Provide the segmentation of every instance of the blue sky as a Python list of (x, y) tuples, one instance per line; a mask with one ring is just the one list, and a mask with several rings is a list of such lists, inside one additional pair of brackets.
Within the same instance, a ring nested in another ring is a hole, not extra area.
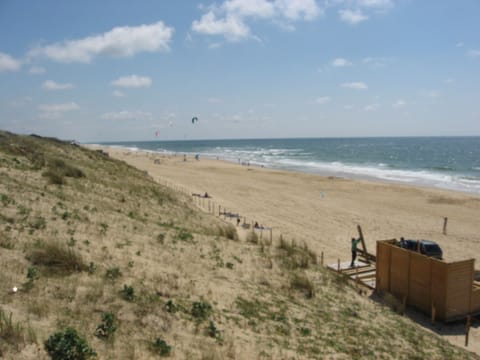
[[(480, 2), (476, 0), (446, 1), (378, 0), (227, 0), (214, 2), (141, 0), (64, 1), (0, 0), (0, 129), (19, 133), (30, 133), (89, 142), (131, 140), (297, 137), (414, 136), (480, 135)], [(194, 115), (200, 120), (194, 124), (190, 122)]]

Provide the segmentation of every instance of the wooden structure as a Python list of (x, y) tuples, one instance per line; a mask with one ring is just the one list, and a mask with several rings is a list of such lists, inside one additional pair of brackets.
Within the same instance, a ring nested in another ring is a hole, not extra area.
[(480, 313), (480, 282), (475, 281), (474, 259), (453, 262), (449, 263), (426, 256), (419, 253), (401, 248), (396, 245), (396, 240), (377, 241), (376, 262), (376, 292), (388, 292), (398, 298), (406, 305), (411, 305), (431, 315), (432, 320), (439, 319), (447, 322), (464, 318), (472, 314)]
[(375, 289), (375, 280), (376, 276), (375, 263), (373, 262), (367, 263), (361, 260), (356, 261), (354, 267), (350, 267), (350, 261), (345, 262), (341, 262), (338, 259), (338, 263), (327, 265), (327, 268), (349, 278), (358, 284), (365, 286), (371, 290)]

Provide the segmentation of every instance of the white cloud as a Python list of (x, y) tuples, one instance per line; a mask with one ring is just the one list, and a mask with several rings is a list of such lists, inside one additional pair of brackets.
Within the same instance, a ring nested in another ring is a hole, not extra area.
[(282, 16), (290, 20), (312, 20), (324, 12), (319, 7), (315, 1), (315, 0), (276, 0), (274, 3), (278, 9)]
[(373, 111), (377, 110), (380, 106), (380, 104), (376, 103), (372, 103), (374, 104), (370, 104), (364, 107), (364, 110), (367, 111)]
[(147, 87), (151, 86), (152, 82), (151, 78), (134, 75), (129, 76), (121, 77), (116, 80), (112, 81), (111, 85), (119, 87), (130, 88), (134, 88)]
[(70, 83), (63, 83), (65, 84), (55, 82), (55, 81), (50, 80), (46, 80), (43, 84), (42, 87), (46, 90), (64, 90), (73, 88), (73, 85)]
[(246, 38), (250, 35), (250, 29), (239, 17), (231, 15), (219, 20), (214, 13), (211, 11), (202, 16), (199, 21), (193, 21), (192, 26), (192, 30), (202, 34), (213, 35), (223, 35), (227, 40), (234, 41), (240, 40)]
[(168, 51), (170, 42), (173, 34), (173, 28), (164, 25), (162, 21), (148, 25), (116, 27), (105, 33), (76, 40), (70, 40), (49, 45), (36, 47), (29, 52), (30, 57), (43, 56), (55, 61), (67, 63), (75, 62), (90, 63), (95, 56), (106, 55), (120, 57), (132, 56), (140, 52), (149, 52)]
[(354, 89), (359, 90), (364, 90), (368, 89), (368, 85), (362, 82), (350, 82), (348, 83), (343, 83), (339, 86), (346, 88)]
[(37, 66), (33, 66), (29, 69), (29, 73), (34, 75), (38, 75), (46, 73), (46, 69), (42, 67)]
[(337, 67), (342, 67), (351, 66), (352, 64), (351, 62), (343, 58), (335, 58), (331, 63), (332, 66)]
[(453, 78), (448, 78), (443, 81), (443, 82), (447, 84), (451, 84), (455, 83), (456, 80)]
[(364, 14), (363, 14), (361, 10), (355, 10), (345, 9), (343, 10), (339, 10), (340, 19), (344, 22), (348, 23), (349, 24), (354, 25), (367, 20), (368, 16)]
[(127, 95), (121, 91), (117, 90), (114, 90), (112, 94), (113, 96), (118, 97), (124, 97)]
[(125, 111), (113, 112), (105, 113), (100, 116), (102, 119), (109, 120), (148, 120), (152, 119), (152, 114), (148, 112), (140, 111), (127, 111), (123, 110)]
[(207, 99), (207, 102), (210, 103), (214, 104), (215, 103), (220, 103), (223, 101), (220, 99), (215, 97), (211, 97)]
[(393, 109), (394, 108), (401, 108), (406, 106), (407, 104), (404, 100), (400, 99), (396, 101), (392, 104)]
[(5, 71), (15, 71), (19, 70), (21, 66), (21, 62), (20, 61), (15, 59), (11, 56), (5, 53), (0, 52), (0, 72)]
[(332, 101), (331, 97), (327, 96), (322, 96), (324, 97), (317, 97), (319, 98), (315, 99), (315, 103), (320, 104), (326, 104)]
[(233, 13), (243, 17), (249, 16), (263, 18), (268, 18), (273, 16), (275, 11), (274, 3), (264, 0), (228, 0), (223, 3), (222, 6), (226, 13)]
[(480, 50), (469, 50), (467, 53), (468, 56), (475, 58), (480, 57)]
[(44, 104), (39, 106), (38, 108), (40, 112), (38, 117), (45, 119), (55, 119), (60, 117), (66, 112), (77, 110), (80, 108), (75, 102), (68, 102), (70, 103), (52, 104)]
[(262, 0), (225, 0), (220, 6), (214, 5), (208, 7), (208, 12), (204, 13), (199, 20), (192, 21), (192, 30), (200, 34), (224, 36), (228, 41), (238, 41), (248, 38), (259, 39), (255, 36), (252, 36), (250, 28), (247, 23), (249, 19), (265, 19), (270, 20), (284, 29), (292, 32), (295, 28), (289, 23), (293, 21), (310, 21), (323, 14), (323, 10), (319, 8), (315, 0), (276, 0), (272, 1)]

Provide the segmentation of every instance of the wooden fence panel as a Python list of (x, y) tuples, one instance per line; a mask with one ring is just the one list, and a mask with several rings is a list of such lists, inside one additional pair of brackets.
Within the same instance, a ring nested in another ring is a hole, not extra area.
[(390, 292), (397, 297), (401, 299), (405, 296), (409, 297), (408, 296), (409, 288), (409, 266), (410, 260), (409, 251), (398, 247), (391, 247), (390, 264)]
[(468, 313), (472, 294), (474, 264), (474, 259), (462, 261), (448, 264), (447, 290), (446, 307), (446, 318), (454, 318)]
[(377, 260), (376, 267), (377, 271), (376, 278), (376, 289), (381, 292), (390, 291), (390, 278), (389, 274), (390, 268), (390, 248), (391, 246), (385, 243), (381, 242), (377, 242)]
[(430, 259), (420, 254), (411, 251), (410, 258), (410, 275), (408, 303), (413, 305), (429, 313), (431, 308), (430, 287), (431, 282)]
[(445, 321), (446, 313), (447, 275), (448, 264), (441, 261), (431, 260), (431, 296), (432, 304), (436, 310), (436, 317)]

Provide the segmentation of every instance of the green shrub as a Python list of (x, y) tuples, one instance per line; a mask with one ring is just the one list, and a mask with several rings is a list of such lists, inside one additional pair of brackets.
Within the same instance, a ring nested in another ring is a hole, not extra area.
[(34, 267), (29, 267), (27, 270), (27, 274), (26, 276), (29, 281), (32, 281), (38, 279), (38, 272), (36, 268)]
[(98, 325), (95, 331), (95, 336), (96, 336), (103, 339), (110, 339), (113, 337), (114, 333), (116, 330), (116, 328), (114, 324), (115, 320), (115, 315), (112, 313), (108, 312), (104, 312), (101, 316), (102, 320), (102, 324)]
[(133, 301), (135, 298), (134, 290), (132, 286), (124, 285), (123, 289), (121, 291), (122, 298), (127, 301)]
[(167, 312), (171, 313), (175, 313), (178, 309), (176, 305), (174, 304), (172, 300), (168, 300), (165, 304), (164, 307)]
[(105, 275), (106, 278), (111, 280), (114, 281), (119, 277), (122, 275), (122, 274), (119, 268), (117, 267), (107, 268)]
[(214, 338), (220, 343), (222, 343), (222, 338), (221, 333), (216, 327), (213, 321), (209, 321), (209, 325), (207, 326), (206, 331), (208, 336)]
[(207, 302), (200, 301), (202, 302), (194, 302), (192, 305), (191, 313), (193, 317), (198, 318), (196, 319), (202, 320), (206, 319), (211, 313), (212, 312), (212, 308), (210, 304)]
[(170, 346), (163, 340), (159, 338), (158, 337), (155, 341), (151, 342), (149, 347), (152, 352), (161, 356), (161, 357), (165, 357), (170, 355), (171, 350), (171, 346)]
[(74, 328), (67, 328), (62, 332), (57, 332), (50, 336), (44, 343), (45, 349), (50, 356), (52, 360), (84, 360), (96, 356), (95, 351), (91, 348), (89, 346), (86, 340), (80, 337)]
[(186, 230), (182, 228), (177, 231), (177, 232), (174, 239), (176, 239), (187, 242), (193, 240), (193, 235)]

